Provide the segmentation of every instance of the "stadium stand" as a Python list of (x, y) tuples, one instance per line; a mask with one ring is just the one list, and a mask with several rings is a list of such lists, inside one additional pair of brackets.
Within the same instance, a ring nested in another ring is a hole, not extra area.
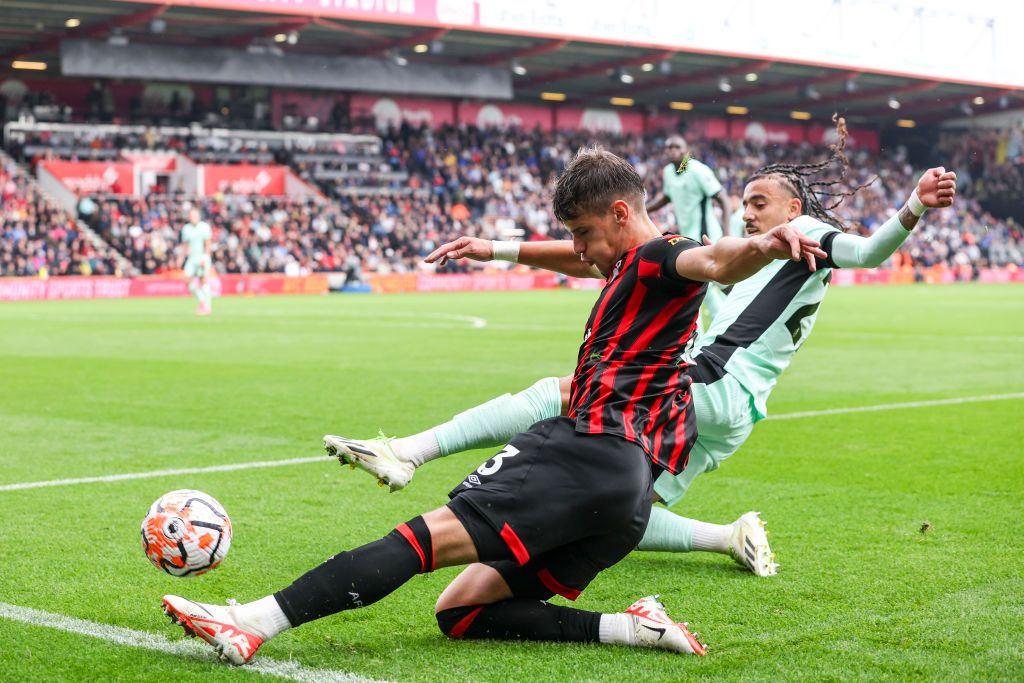
[(994, 211), (1015, 217), (1018, 222), (1024, 221), (1024, 203), (1020, 199), (1024, 194), (1024, 124), (1008, 128), (960, 130), (943, 134), (938, 147), (952, 160), (951, 164), (958, 172), (964, 195), (985, 203)]
[(10, 158), (0, 155), (0, 196), (2, 203), (0, 214), (0, 276), (99, 275), (120, 275), (121, 271), (116, 253), (102, 245), (97, 245), (83, 233), (75, 218), (67, 212), (54, 206)]
[[(354, 256), (368, 272), (408, 272), (422, 267), (421, 258), (438, 244), (462, 232), (489, 238), (543, 239), (562, 235), (548, 207), (547, 186), (577, 147), (598, 142), (629, 158), (649, 180), (652, 194), (660, 189), (660, 137), (597, 135), (579, 132), (495, 131), (449, 126), (433, 129), (406, 125), (383, 132), (380, 153), (323, 147), (273, 148), (255, 132), (237, 132), (229, 139), (204, 135), (155, 135), (153, 128), (105, 129), (89, 138), (36, 133), (17, 151), (29, 162), (54, 156), (86, 156), (89, 150), (114, 150), (134, 147), (204, 154), (220, 163), (258, 161), (264, 154), (291, 165), (296, 174), (319, 185), (332, 201), (322, 202), (217, 195), (205, 198), (159, 194), (138, 198), (109, 196), (98, 198), (99, 209), (89, 223), (145, 275), (179, 268), (182, 257), (177, 235), (188, 207), (197, 202), (215, 230), (214, 265), (222, 273), (281, 272), (292, 274), (340, 270)], [(907, 259), (916, 266), (970, 267), (1024, 265), (1021, 228), (1011, 220), (1000, 220), (984, 210), (970, 191), (958, 208), (937, 212), (909, 240), (894, 264)], [(849, 186), (875, 181), (843, 205), (840, 212), (852, 229), (867, 233), (886, 220), (918, 175), (899, 150), (877, 155), (863, 149), (850, 152)], [(809, 162), (827, 153), (825, 146), (759, 144), (748, 141), (715, 140), (709, 143), (696, 142), (695, 153), (715, 168), (726, 190), (737, 197), (742, 191), (743, 179), (760, 166), (781, 159)], [(993, 164), (973, 170), (964, 163), (968, 186), (983, 189), (993, 173), (1012, 164)], [(102, 262), (85, 269), (69, 262), (50, 272), (112, 272)], [(670, 208), (656, 217), (669, 230), (673, 218)], [(7, 274), (26, 274), (26, 267), (9, 267)]]

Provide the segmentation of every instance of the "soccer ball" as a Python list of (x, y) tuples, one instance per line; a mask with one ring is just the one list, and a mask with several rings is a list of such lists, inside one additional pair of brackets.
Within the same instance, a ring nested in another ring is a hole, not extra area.
[(173, 576), (182, 577), (199, 575), (217, 567), (228, 552), (232, 536), (231, 523), (224, 508), (213, 497), (199, 491), (185, 489), (168, 492), (153, 503), (141, 524), (141, 543), (145, 553), (154, 566)]

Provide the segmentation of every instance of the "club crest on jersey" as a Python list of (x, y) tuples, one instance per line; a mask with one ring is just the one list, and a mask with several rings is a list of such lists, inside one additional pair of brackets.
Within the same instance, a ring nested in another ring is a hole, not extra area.
[(623, 264), (623, 260), (621, 259), (616, 262), (614, 266), (611, 274), (608, 281), (613, 280), (619, 275), (621, 268)]

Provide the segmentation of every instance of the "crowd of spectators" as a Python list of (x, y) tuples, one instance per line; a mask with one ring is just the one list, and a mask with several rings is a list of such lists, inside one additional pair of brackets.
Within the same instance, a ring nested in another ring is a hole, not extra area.
[(944, 157), (950, 159), (949, 166), (957, 171), (965, 195), (981, 200), (1000, 199), (1007, 197), (1020, 198), (1024, 193), (1024, 123), (1006, 129), (994, 128), (980, 128), (947, 132), (941, 138), (938, 146)]
[(255, 198), (220, 195), (202, 200), (162, 195), (151, 195), (141, 198), (111, 196), (98, 198), (96, 211), (90, 219), (94, 228), (116, 248), (124, 254), (142, 274), (158, 274), (181, 268), (187, 252), (179, 240), (181, 226), (186, 222), (189, 211), (196, 201), (213, 232), (212, 257), (218, 271), (225, 273), (279, 272), (300, 276), (315, 271), (341, 271), (354, 245), (349, 235), (358, 231), (357, 221), (341, 214), (335, 206), (307, 201), (294, 201), (281, 198)]
[(103, 275), (120, 275), (115, 253), (108, 248), (94, 246), (91, 241), (81, 233), (74, 217), (61, 209), (56, 208), (42, 196), (34, 185), (13, 162), (3, 159), (0, 165), (0, 276)]
[[(971, 180), (962, 178), (956, 165), (950, 162), (949, 167), (958, 171), (958, 195), (955, 207), (930, 212), (909, 237), (890, 265), (909, 263), (916, 268), (944, 265), (960, 269), (967, 265), (975, 269), (991, 266), (1024, 265), (1024, 229), (1011, 218), (1001, 220), (984, 209), (979, 199), (972, 191)], [(866, 236), (887, 220), (902, 204), (915, 185), (923, 169), (916, 168), (907, 161), (905, 150), (898, 148), (887, 154), (878, 155), (862, 150), (848, 150), (849, 165), (844, 184), (847, 190), (863, 186), (859, 191), (844, 200), (834, 213), (844, 222), (846, 230)], [(775, 146), (760, 149), (745, 142), (726, 142), (711, 144), (708, 156), (723, 178), (723, 184), (737, 196), (742, 193), (743, 179), (766, 163), (805, 163), (825, 158), (826, 150), (805, 146), (790, 148)], [(831, 171), (834, 178), (838, 166)]]
[[(384, 134), (384, 154), (388, 170), (409, 174), (404, 184), (420, 191), (412, 200), (418, 215), (434, 217), (430, 227), (444, 238), (461, 231), (488, 238), (518, 236), (526, 240), (565, 236), (550, 210), (548, 191), (555, 176), (580, 146), (595, 142), (594, 134), (522, 132), (487, 133), (474, 129), (448, 127), (437, 130), (404, 127)], [(962, 196), (954, 208), (931, 212), (901, 251), (916, 266), (972, 264), (978, 266), (1024, 265), (1024, 231), (1012, 219), (1002, 220), (985, 211), (976, 197)], [(849, 230), (868, 235), (902, 205), (921, 173), (909, 163), (902, 148), (881, 155), (851, 147), (844, 185), (848, 189), (865, 186), (842, 203), (835, 212)], [(808, 163), (828, 158), (829, 148), (811, 145), (766, 145), (746, 141), (719, 140), (692, 145), (692, 154), (712, 166), (737, 208), (746, 177), (768, 163)], [(651, 197), (660, 192), (663, 137), (603, 136), (596, 140), (628, 159), (646, 179)], [(674, 226), (674, 215), (670, 206), (654, 216), (657, 223), (669, 230)], [(457, 230), (449, 231), (454, 222), (436, 219), (448, 215), (462, 217)], [(839, 165), (834, 165), (823, 177), (838, 177)], [(434, 240), (428, 240), (420, 249), (432, 247)], [(403, 264), (408, 268), (416, 267), (415, 261)]]
[[(601, 135), (579, 132), (491, 131), (449, 126), (435, 129), (405, 125), (382, 134), (382, 146), (372, 155), (354, 155), (343, 149), (287, 150), (286, 159), (298, 175), (324, 189), (326, 201), (216, 196), (199, 199), (180, 196), (102, 197), (89, 219), (94, 228), (143, 273), (158, 273), (179, 268), (183, 258), (179, 232), (188, 210), (196, 201), (214, 230), (213, 256), (216, 269), (224, 273), (350, 271), (357, 265), (369, 272), (402, 272), (425, 268), (421, 258), (441, 243), (463, 233), (493, 239), (542, 239), (566, 236), (550, 210), (549, 185), (580, 146), (599, 142), (628, 159), (646, 177), (651, 195), (660, 190), (663, 138), (657, 136)], [(931, 212), (907, 242), (898, 261), (920, 267), (936, 265), (981, 267), (1024, 264), (1024, 233), (1013, 220), (1001, 220), (984, 211), (974, 190), (988, 179), (988, 168), (960, 170), (958, 156), (949, 165), (960, 172), (962, 194), (955, 208)], [(918, 173), (900, 148), (880, 154), (850, 148), (846, 187), (865, 186), (835, 210), (848, 229), (867, 234), (897, 210), (916, 183)], [(774, 162), (801, 163), (828, 158), (829, 148), (810, 145), (763, 145), (747, 141), (693, 142), (693, 155), (710, 165), (734, 199), (742, 193), (744, 179), (760, 166)], [(99, 137), (90, 144), (194, 149), (211, 141), (203, 138), (117, 140)], [(669, 231), (675, 218), (669, 206), (653, 218)], [(106, 267), (89, 260), (91, 271), (102, 272)], [(81, 268), (81, 260), (70, 259), (68, 269)], [(11, 250), (5, 222), (4, 253)], [(6, 275), (27, 270), (16, 266)]]

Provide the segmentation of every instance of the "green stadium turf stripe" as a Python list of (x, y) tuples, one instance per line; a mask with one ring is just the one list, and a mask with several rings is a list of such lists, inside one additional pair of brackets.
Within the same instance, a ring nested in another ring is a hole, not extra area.
[(765, 420), (782, 420), (865, 412), (871, 412), (936, 406), (955, 405), (969, 403), (1019, 399), (1024, 398), (1024, 393), (1006, 394), (943, 399), (853, 407), (829, 409), (769, 415)]
[[(49, 487), (112, 482), (187, 474), (198, 474), (284, 466), (317, 462), (326, 462), (328, 458), (320, 456), (269, 461), (262, 461), (193, 468), (172, 469), (101, 476), (28, 482), (0, 485), (0, 493), (4, 492)], [(944, 399), (829, 409), (769, 415), (765, 420), (782, 420), (903, 409), (1018, 399), (1024, 399), (1024, 392), (1017, 393)]]
[[(193, 657), (216, 662), (217, 657), (212, 647), (199, 640), (171, 640), (163, 635), (95, 622), (0, 602), (0, 617), (34, 626), (45, 627), (96, 638), (117, 644), (146, 649), (169, 655)], [(252, 664), (239, 668), (239, 670), (308, 683), (382, 683), (373, 679), (342, 671), (305, 667), (293, 661), (279, 661), (257, 655)]]
[(52, 480), (9, 484), (0, 486), (0, 492), (48, 487), (95, 483), (101, 483), (187, 474), (192, 474), (235, 471), (239, 470), (275, 467), (316, 462), (327, 463), (332, 460), (325, 455), (269, 461), (261, 461), (192, 468), (182, 468), (101, 476)]

